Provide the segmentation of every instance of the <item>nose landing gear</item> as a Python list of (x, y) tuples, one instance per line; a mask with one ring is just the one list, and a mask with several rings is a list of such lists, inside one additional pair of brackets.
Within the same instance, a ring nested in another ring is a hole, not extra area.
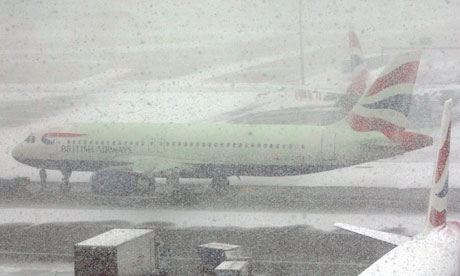
[(40, 191), (42, 191), (42, 192), (46, 190), (47, 182), (46, 184), (47, 178), (47, 174), (46, 170), (42, 168), (42, 169), (39, 170), (40, 182)]

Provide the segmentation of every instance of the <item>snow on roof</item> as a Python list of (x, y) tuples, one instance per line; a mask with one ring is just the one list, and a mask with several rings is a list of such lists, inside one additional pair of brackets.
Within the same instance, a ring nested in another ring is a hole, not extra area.
[(224, 261), (215, 268), (215, 270), (227, 270), (238, 271), (242, 269), (249, 264), (245, 261)]
[(76, 244), (76, 246), (91, 246), (98, 247), (96, 246), (105, 247), (115, 247), (120, 245), (131, 240), (153, 232), (153, 230), (145, 229), (113, 229), (94, 237)]
[(230, 250), (238, 248), (240, 248), (240, 246), (238, 245), (234, 245), (222, 243), (212, 242), (211, 243), (200, 245), (199, 246), (199, 247), (204, 248), (209, 248), (223, 250)]

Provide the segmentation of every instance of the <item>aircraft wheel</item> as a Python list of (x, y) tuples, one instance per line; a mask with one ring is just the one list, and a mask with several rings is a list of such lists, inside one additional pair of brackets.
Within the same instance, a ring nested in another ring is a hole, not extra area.
[(68, 194), (69, 193), (71, 189), (71, 185), (69, 181), (70, 180), (63, 180), (60, 185), (60, 193), (64, 194)]
[(42, 169), (39, 170), (40, 182), (40, 191), (45, 191), (47, 187), (46, 188), (47, 184), (47, 175), (46, 170), (42, 168)]
[(229, 186), (230, 185), (229, 180), (227, 177), (214, 177), (211, 182), (211, 189), (216, 192), (219, 193), (220, 193), (226, 190)]
[(137, 193), (140, 195), (144, 195), (152, 193), (155, 191), (156, 182), (154, 178), (147, 177), (147, 176), (142, 175), (137, 178)]

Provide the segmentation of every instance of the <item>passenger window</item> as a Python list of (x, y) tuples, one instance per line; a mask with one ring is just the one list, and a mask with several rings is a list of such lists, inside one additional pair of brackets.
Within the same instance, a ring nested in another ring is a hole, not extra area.
[(76, 140), (73, 140), (72, 143), (75, 144), (76, 144)]
[(264, 144), (263, 147), (266, 148), (267, 148), (267, 144)]
[(256, 146), (253, 144), (251, 144), (251, 148), (254, 148)]
[(237, 145), (236, 143), (233, 143), (233, 144), (234, 149)]
[(187, 142), (184, 142), (184, 147), (187, 147)]
[(221, 142), (220, 147), (224, 147), (224, 143), (222, 143)]
[(201, 143), (197, 142), (195, 143), (196, 147), (199, 147), (200, 144)]
[(238, 146), (240, 149), (242, 147), (242, 143), (239, 143)]
[(166, 146), (169, 147), (169, 142), (166, 142)]
[(180, 147), (182, 143), (180, 141), (179, 143), (178, 141), (177, 146)]
[(98, 141), (96, 139), (95, 144), (96, 145), (98, 145)]
[(304, 149), (304, 145), (302, 143), (301, 148)]
[(260, 148), (261, 146), (261, 144), (257, 144), (257, 148)]
[(113, 140), (112, 145), (116, 145), (116, 142), (114, 141)]
[(230, 147), (231, 144), (229, 143), (227, 143), (227, 147)]
[(278, 149), (279, 148), (279, 144), (276, 144), (276, 148)]
[(85, 144), (87, 144), (87, 140), (83, 140), (83, 144), (87, 145)]
[(292, 149), (292, 144), (289, 144), (289, 149)]
[(129, 145), (133, 145), (133, 142), (131, 141), (130, 140)]
[(78, 140), (78, 144), (80, 145), (81, 144), (81, 140)]
[(202, 143), (202, 147), (205, 147), (206, 145), (206, 143)]
[(286, 145), (284, 144), (282, 144), (282, 148), (285, 149), (286, 147)]
[(245, 146), (245, 148), (248, 148), (249, 146), (250, 145), (246, 143)]
[(175, 142), (173, 142), (172, 141), (171, 146), (175, 146)]
[(214, 147), (218, 147), (218, 143), (214, 143)]
[(135, 143), (135, 146), (138, 146), (139, 142), (137, 140)]
[(268, 147), (273, 148), (273, 144), (269, 144), (271, 145)]
[(70, 140), (67, 140), (67, 144), (70, 144), (71, 143)]

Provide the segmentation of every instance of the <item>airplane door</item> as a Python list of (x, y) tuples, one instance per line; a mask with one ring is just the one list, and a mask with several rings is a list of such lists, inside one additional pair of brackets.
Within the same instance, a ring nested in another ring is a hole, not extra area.
[(336, 132), (324, 131), (323, 130), (321, 144), (321, 148), (322, 156), (324, 160), (331, 160), (335, 158), (335, 148)]

